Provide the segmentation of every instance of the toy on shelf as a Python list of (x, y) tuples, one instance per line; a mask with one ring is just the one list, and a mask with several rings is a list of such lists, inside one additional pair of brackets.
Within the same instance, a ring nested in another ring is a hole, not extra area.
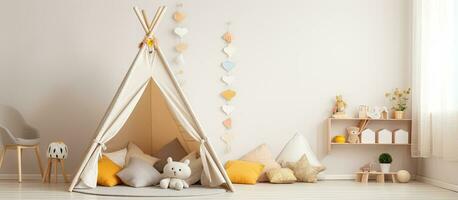
[(377, 132), (377, 142), (380, 144), (392, 144), (393, 142), (392, 143), (393, 134), (390, 130), (384, 129), (382, 129)]
[(58, 166), (58, 162), (60, 164), (63, 177), (66, 183), (70, 182), (69, 181), (66, 175), (64, 165), (64, 161), (68, 156), (68, 150), (67, 145), (62, 142), (53, 142), (49, 144), (47, 151), (48, 162), (46, 170), (43, 176), (43, 180), (42, 181), (46, 183), (46, 182), (51, 183), (51, 172), (54, 164), (54, 170), (55, 182), (57, 183)]
[(389, 119), (389, 113), (387, 107), (383, 106), (381, 110), (381, 119)]
[(370, 108), (367, 114), (368, 116), (368, 118), (373, 119), (381, 119), (382, 116), (381, 111), (382, 113), (382, 108), (377, 106), (375, 106)]
[(347, 138), (348, 143), (355, 144), (360, 143), (359, 135), (360, 133), (360, 128), (356, 127), (348, 127), (347, 130), (348, 137)]
[(345, 143), (346, 139), (344, 135), (336, 135), (334, 138), (334, 142), (336, 143), (343, 144)]
[(336, 95), (336, 100), (334, 110), (333, 108), (333, 113), (332, 117), (335, 118), (349, 118), (345, 113), (345, 109), (347, 105), (345, 101), (343, 100), (342, 95), (338, 95), (337, 97)]
[(375, 170), (374, 165), (375, 167), (375, 163), (374, 162), (370, 162), (366, 164), (361, 167), (360, 170), (363, 172), (374, 172)]
[(393, 132), (394, 138), (394, 143), (397, 144), (409, 144), (409, 133), (406, 131), (402, 129), (398, 129)]
[(369, 108), (367, 105), (360, 105), (359, 108), (358, 114), (358, 118), (365, 119), (369, 117), (367, 115)]
[(375, 144), (376, 142), (376, 135), (375, 131), (374, 131), (370, 129), (366, 129), (361, 132), (361, 143), (368, 144)]

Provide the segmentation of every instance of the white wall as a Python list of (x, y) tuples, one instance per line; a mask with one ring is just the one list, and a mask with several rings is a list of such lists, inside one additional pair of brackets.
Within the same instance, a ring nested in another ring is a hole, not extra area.
[[(328, 174), (350, 174), (364, 163), (375, 159), (380, 152), (387, 151), (393, 153), (396, 161), (395, 168), (405, 168), (415, 170), (407, 149), (400, 147), (389, 149), (382, 147), (338, 148), (325, 157), (324, 150), (325, 119), (329, 116), (335, 94), (343, 94), (349, 105), (349, 112), (353, 112), (358, 104), (385, 105), (384, 92), (397, 87), (407, 87), (409, 83), (409, 0), (291, 0), (287, 1), (241, 0), (224, 1), (204, 0), (185, 1), (185, 11), (188, 15), (186, 25), (190, 31), (186, 39), (191, 47), (185, 56), (188, 64), (185, 74), (186, 84), (184, 88), (217, 150), (223, 160), (234, 159), (263, 142), (268, 144), (276, 155), (296, 130), (305, 134), (312, 146), (324, 160)], [(172, 34), (173, 22), (170, 17), (177, 2), (155, 0), (153, 5), (150, 0), (124, 1), (101, 0), (91, 1), (64, 1), (54, 0), (40, 1), (6, 0), (0, 2), (0, 92), (0, 102), (17, 107), (31, 124), (39, 129), (42, 135), (42, 148), (51, 141), (62, 140), (69, 145), (71, 159), (67, 162), (70, 169), (75, 170), (84, 150), (136, 52), (143, 33), (131, 8), (134, 4), (152, 10), (161, 2), (170, 6), (167, 16), (160, 25), (158, 36), (171, 61), (175, 53), (171, 50), (176, 39)], [(226, 28), (225, 23), (228, 19), (233, 22), (232, 30), (235, 36), (234, 45), (239, 49), (234, 58), (238, 66), (234, 72), (236, 79), (234, 86), (239, 93), (235, 99), (234, 130), (237, 136), (234, 142), (232, 153), (223, 154), (224, 145), (219, 138), (225, 132), (220, 122), (224, 119), (219, 107), (223, 102), (218, 94), (223, 88), (220, 78), (223, 72), (218, 64), (225, 58), (221, 51), (224, 44), (220, 37)], [(15, 173), (14, 153), (10, 153), (0, 173)], [(26, 173), (36, 173), (35, 163), (28, 154), (24, 167)]]
[(423, 158), (425, 159), (420, 159), (418, 162), (418, 172), (417, 170), (418, 175), (437, 181), (443, 182), (449, 184), (454, 185), (456, 186), (453, 187), (458, 188), (458, 175), (456, 172), (458, 168), (458, 162), (454, 161), (448, 161), (438, 158)]

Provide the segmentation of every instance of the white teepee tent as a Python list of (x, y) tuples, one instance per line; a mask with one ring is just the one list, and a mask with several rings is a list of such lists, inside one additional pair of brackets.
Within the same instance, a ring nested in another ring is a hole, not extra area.
[(129, 141), (133, 141), (147, 153), (153, 153), (171, 140), (177, 138), (188, 152), (199, 151), (203, 165), (202, 185), (210, 187), (224, 186), (230, 191), (235, 191), (224, 169), (216, 155), (190, 105), (171, 70), (165, 57), (153, 36), (155, 28), (167, 9), (163, 6), (158, 8), (157, 12), (151, 23), (147, 23), (146, 13), (134, 8), (138, 18), (146, 34), (143, 42), (138, 53), (119, 88), (96, 132), (96, 137), (92, 140), (89, 148), (69, 188), (70, 192), (77, 188), (97, 188), (97, 164), (103, 149), (118, 149)]

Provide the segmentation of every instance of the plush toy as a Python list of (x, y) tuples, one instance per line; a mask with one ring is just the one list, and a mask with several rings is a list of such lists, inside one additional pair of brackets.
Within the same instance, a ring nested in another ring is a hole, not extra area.
[(360, 129), (357, 127), (349, 127), (347, 128), (348, 138), (347, 136), (348, 143), (354, 144), (359, 143), (360, 143), (359, 135), (360, 133)]
[(338, 95), (337, 97), (336, 95), (336, 100), (335, 105), (333, 110), (333, 114), (332, 117), (337, 118), (348, 118), (348, 117), (345, 113), (345, 109), (347, 105), (345, 101), (343, 99), (342, 95)]
[(183, 188), (187, 188), (190, 186), (186, 183), (185, 179), (189, 178), (191, 174), (191, 169), (189, 166), (190, 161), (188, 160), (183, 161), (185, 162), (179, 162), (173, 161), (171, 157), (167, 157), (167, 163), (164, 167), (162, 176), (163, 178), (160, 182), (160, 187), (164, 189), (170, 188), (173, 189), (178, 190), (182, 190)]

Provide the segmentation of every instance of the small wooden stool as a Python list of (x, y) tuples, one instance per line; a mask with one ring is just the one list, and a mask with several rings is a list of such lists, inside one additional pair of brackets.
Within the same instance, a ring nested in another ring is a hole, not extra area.
[(57, 184), (58, 175), (57, 177), (58, 171), (58, 163), (60, 164), (63, 177), (66, 183), (70, 182), (69, 181), (67, 177), (65, 172), (64, 161), (67, 158), (68, 154), (68, 150), (66, 145), (62, 142), (53, 142), (49, 144), (47, 154), (48, 160), (48, 164), (45, 172), (43, 176), (43, 180), (41, 181), (51, 183), (51, 172), (54, 164), (54, 169), (55, 181)]
[(395, 183), (396, 183), (396, 173), (394, 172), (385, 173), (381, 172), (356, 172), (356, 174), (355, 181), (364, 183), (368, 183), (369, 177), (371, 175), (376, 175), (376, 179), (377, 183), (384, 183), (385, 181), (385, 175), (391, 176), (392, 182)]
[(64, 160), (62, 159), (52, 158), (48, 158), (48, 164), (42, 180), (44, 183), (49, 182), (47, 183), (51, 183), (51, 172), (54, 164), (54, 171), (55, 181), (57, 184), (58, 180), (57, 182), (58, 175), (57, 177), (58, 171), (58, 163), (60, 163), (62, 175), (63, 176), (66, 183), (70, 182), (69, 181), (66, 175), (64, 165)]

